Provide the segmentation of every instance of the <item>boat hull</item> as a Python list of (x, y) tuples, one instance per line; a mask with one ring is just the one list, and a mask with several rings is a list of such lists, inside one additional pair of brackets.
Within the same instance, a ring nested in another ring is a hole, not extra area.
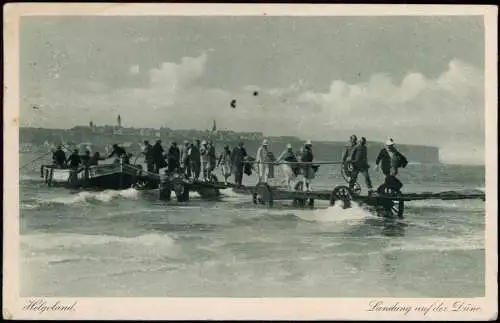
[(62, 169), (51, 166), (46, 166), (42, 168), (42, 175), (49, 186), (59, 186), (75, 188), (110, 189), (116, 190), (130, 188), (135, 184), (140, 177), (140, 170), (131, 165), (110, 164), (112, 165), (102, 165), (92, 166), (87, 169), (82, 168), (77, 170), (71, 169)]

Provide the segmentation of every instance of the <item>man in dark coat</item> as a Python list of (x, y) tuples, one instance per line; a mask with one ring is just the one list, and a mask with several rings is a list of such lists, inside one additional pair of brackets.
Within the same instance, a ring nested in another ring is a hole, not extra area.
[(231, 154), (231, 162), (233, 170), (236, 185), (241, 186), (242, 184), (242, 180), (244, 169), (244, 164), (245, 160), (248, 155), (245, 148), (244, 147), (244, 143), (240, 142), (233, 150)]
[(154, 172), (158, 174), (160, 169), (165, 167), (166, 163), (164, 157), (164, 150), (161, 144), (161, 140), (157, 140), (155, 144), (152, 148), (152, 156), (154, 164)]
[(81, 163), (81, 158), (78, 152), (78, 149), (74, 149), (73, 153), (70, 155), (66, 161), (66, 163), (68, 163), (70, 168), (73, 169), (77, 169)]
[(148, 173), (149, 172), (154, 172), (154, 167), (153, 150), (153, 146), (148, 142), (150, 141), (145, 140), (144, 143), (144, 149), (143, 153), (145, 157), (145, 160)]
[(69, 156), (66, 162), (67, 163), (69, 164), (69, 168), (71, 169), (68, 181), (71, 185), (76, 185), (78, 181), (77, 179), (77, 175), (78, 169), (81, 163), (81, 158), (79, 154), (78, 149), (74, 149), (73, 153)]
[(119, 163), (121, 158), (125, 158), (127, 153), (123, 147), (116, 145), (118, 144), (113, 144), (112, 152), (110, 154), (107, 158), (110, 158), (114, 156), (116, 157), (115, 162), (115, 163)]
[(84, 176), (85, 174), (85, 180), (88, 180), (89, 178), (89, 170), (91, 158), (89, 149), (86, 149), (84, 155), (81, 156), (81, 163), (84, 167), (85, 171)]
[(216, 154), (215, 147), (212, 140), (208, 140), (207, 151), (207, 159), (208, 163), (207, 166), (207, 179), (210, 180), (212, 171), (215, 169), (217, 160)]
[(57, 167), (61, 168), (65, 168), (66, 166), (66, 155), (62, 149), (63, 148), (59, 145), (55, 151), (53, 153), (52, 158), (53, 162)]
[(191, 144), (186, 140), (185, 142), (184, 140), (184, 147), (182, 148), (181, 155), (181, 167), (183, 170), (184, 175), (189, 179), (191, 176), (191, 167), (189, 159), (189, 152), (191, 148)]
[(198, 180), (200, 175), (201, 170), (200, 149), (201, 147), (200, 140), (196, 139), (191, 146), (189, 152), (189, 161), (191, 166), (191, 170), (193, 175), (193, 179)]
[(180, 151), (178, 147), (176, 142), (172, 142), (172, 143), (167, 153), (167, 157), (168, 163), (167, 161), (168, 169), (168, 173), (173, 174), (173, 173), (178, 171), (180, 167)]
[(386, 143), (386, 147), (381, 150), (378, 155), (376, 159), (376, 164), (378, 169), (380, 167), (383, 173), (386, 177), (385, 179), (386, 185), (399, 189), (402, 187), (402, 183), (395, 177), (398, 173), (398, 168), (402, 167), (405, 168), (408, 163), (406, 157), (395, 148), (393, 139), (391, 137)]
[(314, 156), (312, 150), (312, 143), (310, 140), (305, 143), (304, 147), (303, 152), (300, 157), (300, 162), (307, 163), (302, 165), (302, 172), (304, 176), (305, 191), (310, 191), (310, 180), (314, 177), (315, 171), (312, 166), (311, 163), (313, 162)]
[(350, 159), (352, 166), (352, 171), (350, 180), (349, 185), (349, 189), (352, 191), (357, 180), (358, 174), (362, 173), (365, 178), (365, 181), (368, 189), (368, 193), (371, 194), (372, 192), (372, 185), (371, 180), (369, 174), (369, 167), (368, 162), (366, 142), (366, 138), (362, 137), (358, 145), (357, 145), (352, 149)]

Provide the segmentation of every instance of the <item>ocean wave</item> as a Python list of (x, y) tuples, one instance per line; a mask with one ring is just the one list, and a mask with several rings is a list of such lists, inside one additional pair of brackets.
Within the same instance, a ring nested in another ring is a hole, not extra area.
[(221, 195), (225, 196), (226, 197), (243, 197), (248, 196), (248, 195), (237, 193), (231, 188), (227, 188), (225, 189), (221, 189), (220, 191)]
[(148, 234), (132, 237), (125, 237), (105, 235), (66, 234), (56, 233), (58, 234), (41, 234), (21, 235), (21, 246), (30, 250), (41, 250), (64, 249), (69, 249), (78, 248), (86, 246), (98, 246), (116, 244), (123, 244), (131, 246), (135, 245), (143, 247), (171, 247), (175, 245), (175, 240), (170, 236), (166, 234)]
[[(55, 204), (70, 205), (75, 205), (84, 203), (95, 202), (102, 202), (106, 203), (117, 198), (133, 199), (137, 199), (139, 195), (139, 191), (132, 188), (124, 190), (108, 190), (97, 192), (93, 192), (87, 191), (79, 192), (75, 194), (52, 197), (48, 194), (45, 196), (34, 199), (38, 205), (51, 205)], [(24, 203), (30, 204), (30, 201), (21, 201), (21, 207), (23, 207)]]
[(200, 198), (201, 196), (198, 192), (194, 191), (190, 191), (189, 193), (189, 197), (192, 198)]
[(384, 252), (405, 251), (442, 251), (465, 250), (485, 250), (485, 238), (483, 234), (477, 233), (479, 234), (470, 234), (457, 237), (438, 237), (436, 236), (423, 238), (412, 241), (406, 241), (397, 246), (392, 246), (385, 249)]
[(408, 208), (433, 208), (445, 210), (449, 210), (451, 209), (468, 211), (475, 210), (484, 210), (484, 202), (479, 200), (448, 200), (450, 201), (442, 200), (422, 200), (418, 201), (413, 201), (405, 202), (405, 206), (408, 206)]
[(354, 202), (352, 202), (352, 208), (343, 209), (343, 207), (338, 204), (329, 207), (325, 209), (301, 210), (294, 212), (295, 215), (301, 219), (307, 221), (321, 222), (350, 223), (357, 223), (366, 219), (374, 216), (372, 214)]
[(44, 180), (38, 175), (37, 177), (35, 174), (29, 175), (31, 174), (20, 174), (19, 179), (21, 181), (33, 182), (37, 182), (44, 183)]

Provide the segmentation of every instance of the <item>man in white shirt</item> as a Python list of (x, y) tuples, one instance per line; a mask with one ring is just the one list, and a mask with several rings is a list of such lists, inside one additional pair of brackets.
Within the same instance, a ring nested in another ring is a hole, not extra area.
[(256, 183), (262, 182), (267, 183), (269, 172), (270, 164), (266, 164), (266, 162), (269, 162), (269, 153), (268, 149), (269, 143), (267, 139), (265, 139), (260, 147), (258, 148), (257, 153), (256, 160), (255, 162), (257, 167), (258, 173), (258, 182)]

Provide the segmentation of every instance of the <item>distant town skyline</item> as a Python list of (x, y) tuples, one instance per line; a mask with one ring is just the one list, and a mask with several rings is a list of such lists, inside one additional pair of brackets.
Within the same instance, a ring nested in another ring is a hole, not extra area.
[(76, 124), (114, 124), (119, 113), (123, 127), (189, 129), (209, 130), (213, 119), (219, 128), (262, 133), (268, 136), (287, 135), (317, 140), (345, 141), (352, 132), (374, 141), (383, 141), (389, 137), (408, 144), (426, 144), (439, 147), (446, 161), (481, 163), (484, 159), (484, 26), (481, 18), (471, 16), (339, 17), (48, 17), (22, 17), (20, 33), (21, 125), (68, 129)]

